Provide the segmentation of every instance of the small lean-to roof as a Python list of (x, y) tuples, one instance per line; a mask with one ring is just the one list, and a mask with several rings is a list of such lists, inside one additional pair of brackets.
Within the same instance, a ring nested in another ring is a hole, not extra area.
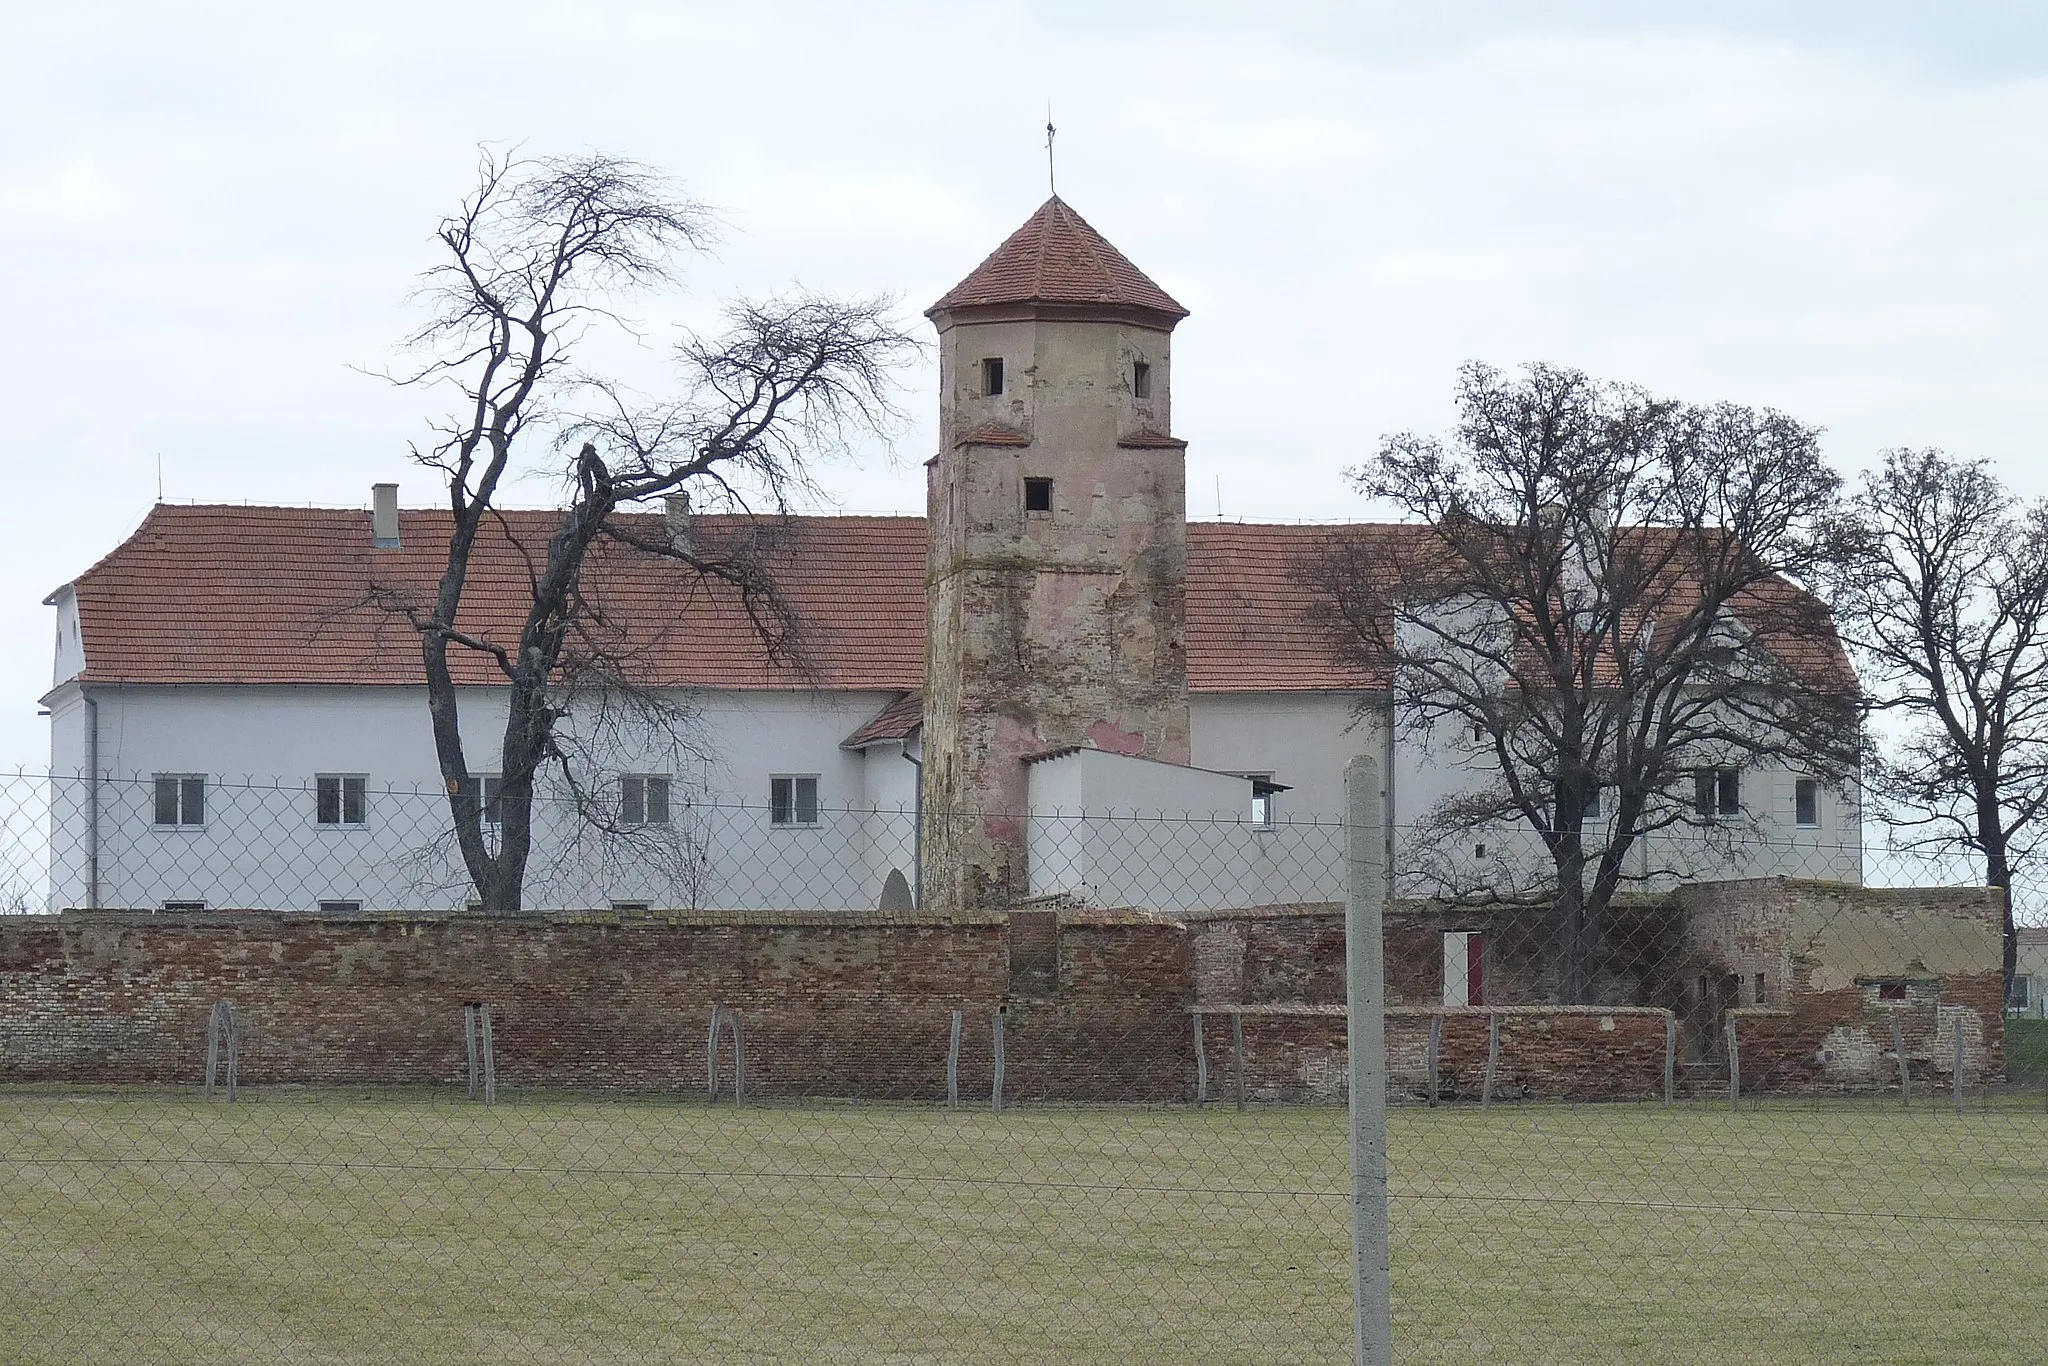
[(985, 260), (926, 311), (927, 315), (967, 308), (1025, 304), (1100, 305), (1137, 309), (1182, 318), (1188, 312), (1058, 196), (1048, 199)]
[(922, 691), (912, 691), (904, 694), (888, 704), (841, 743), (841, 749), (862, 750), (876, 743), (907, 741), (922, 727)]

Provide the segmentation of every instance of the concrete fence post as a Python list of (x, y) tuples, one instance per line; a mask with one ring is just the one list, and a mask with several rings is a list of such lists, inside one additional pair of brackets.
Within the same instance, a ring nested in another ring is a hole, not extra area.
[(484, 1102), (487, 1106), (495, 1104), (496, 1079), (495, 1074), (495, 1055), (493, 1037), (491, 1008), (486, 1004), (479, 1007), (480, 1037), (483, 1064)]
[(1233, 1012), (1231, 1016), (1233, 1048), (1233, 1084), (1236, 1109), (1241, 1112), (1246, 1108), (1245, 1049), (1243, 1033), (1243, 1018), (1241, 1012)]
[(1498, 1070), (1500, 1053), (1500, 1016), (1497, 1010), (1489, 1012), (1487, 1057), (1483, 1076), (1481, 1101), (1483, 1109), (1492, 1103)]
[(1731, 1111), (1739, 1109), (1741, 1086), (1740, 1058), (1737, 1017), (1731, 1012), (1725, 1019), (1725, 1029)]
[(1193, 1015), (1193, 1029), (1196, 1060), (1196, 1104), (1205, 1106), (1208, 1101), (1209, 1081), (1204, 1032), (1204, 1014), (1196, 1011)]
[(463, 1016), (467, 1064), (467, 1098), (472, 1101), (478, 1100), (481, 1074), (477, 1028), (477, 1006), (467, 1002), (463, 1007)]
[(736, 1109), (743, 1109), (746, 1102), (746, 1058), (743, 1026), (737, 1011), (728, 1009), (725, 1013), (725, 1022), (731, 1039), (734, 1058), (735, 1087), (734, 1092)]
[(1665, 1046), (1663, 1076), (1664, 1102), (1668, 1107), (1675, 1102), (1675, 1067), (1677, 1040), (1677, 1023), (1675, 1013), (1667, 1010), (1665, 1014)]
[(1903, 1040), (1902, 1024), (1898, 1014), (1894, 1013), (1891, 1023), (1892, 1041), (1900, 1079), (1902, 1104), (1910, 1108), (1910, 1072), (1909, 1063)]
[(999, 1007), (993, 1019), (993, 1061), (992, 1112), (1000, 1116), (1003, 1107), (1006, 1063), (1006, 1007)]
[(1349, 1087), (1352, 1160), (1352, 1233), (1354, 1276), (1354, 1366), (1390, 1366), (1392, 1355), (1386, 1128), (1388, 1075), (1385, 1037), (1384, 908), (1388, 893), (1388, 835), (1381, 768), (1371, 756), (1357, 756), (1346, 767), (1347, 829), (1346, 945)]
[(965, 1013), (957, 1009), (951, 1012), (950, 1036), (948, 1048), (946, 1082), (948, 1106), (957, 1107), (959, 1103), (959, 1064)]
[(1956, 1114), (1960, 1117), (1965, 1114), (1965, 1088), (1964, 1075), (1966, 1051), (1965, 1030), (1963, 1013), (1959, 1008), (1954, 1015), (1953, 1062), (1953, 1091)]
[(1427, 1105), (1434, 1109), (1439, 1103), (1439, 1086), (1440, 1060), (1444, 1022), (1444, 1017), (1440, 1014), (1430, 1015), (1426, 1059), (1427, 1081)]
[(718, 1069), (718, 1052), (724, 1008), (721, 1004), (713, 1003), (707, 1037), (707, 1086), (709, 1099), (715, 1103), (719, 1092)]

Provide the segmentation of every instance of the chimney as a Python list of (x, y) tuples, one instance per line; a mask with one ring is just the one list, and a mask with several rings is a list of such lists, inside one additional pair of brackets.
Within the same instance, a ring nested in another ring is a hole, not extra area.
[(373, 500), (372, 519), (373, 547), (381, 549), (395, 549), (401, 546), (397, 498), (398, 485), (394, 483), (375, 483), (372, 488)]
[(667, 536), (671, 547), (678, 553), (687, 555), (692, 553), (690, 535), (691, 502), (688, 492), (678, 492), (666, 496), (665, 503)]

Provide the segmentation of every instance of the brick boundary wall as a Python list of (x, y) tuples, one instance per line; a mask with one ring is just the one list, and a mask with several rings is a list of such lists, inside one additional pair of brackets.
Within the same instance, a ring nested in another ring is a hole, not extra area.
[[(1665, 1011), (1636, 1008), (1518, 1006), (1500, 1008), (1500, 1056), (1494, 1091), (1495, 1100), (1617, 1100), (1662, 1098), (1666, 1040)], [(1343, 1006), (1279, 1003), (1203, 1010), (1211, 1102), (1231, 1103), (1236, 1086), (1231, 1017), (1242, 1020), (1245, 1048), (1245, 1091), (1254, 1100), (1343, 1103), (1348, 1091), (1347, 1017)], [(1427, 1058), (1430, 1017), (1442, 1016), (1437, 1094), (1442, 1101), (1477, 1101), (1482, 1095), (1491, 1010), (1477, 1007), (1424, 1008), (1391, 1006), (1386, 1017), (1390, 1094), (1398, 1102), (1425, 1101), (1429, 1096)]]
[(1005, 918), (942, 920), (864, 913), (650, 917), (543, 916), (370, 918), (258, 913), (154, 914), (74, 912), (0, 921), (0, 1081), (180, 1084), (202, 1077), (206, 1023), (215, 1001), (231, 1001), (241, 1022), (240, 1076), (247, 1083), (459, 1085), (467, 1076), (461, 1007), (472, 1000), (491, 1006), (500, 1085), (691, 1093), (706, 1086), (706, 1035), (714, 1003), (736, 1010), (745, 1028), (749, 1090), (759, 1095), (943, 1099), (952, 1010), (962, 1010), (961, 1098), (989, 1099), (994, 1014), (1006, 1012), (1006, 1097), (1013, 1100), (1170, 1101), (1192, 1097), (1194, 1072), (1187, 935), (1176, 923), (1096, 917), (1060, 925), (1057, 981), (1011, 990)]
[[(696, 1093), (704, 1087), (706, 1033), (713, 1005), (732, 1007), (745, 1025), (750, 1092), (766, 1096), (943, 1099), (951, 1011), (964, 1012), (961, 1100), (986, 1103), (992, 1084), (992, 1019), (1005, 1013), (1007, 1101), (1186, 1102), (1195, 1096), (1194, 1010), (1245, 1009), (1248, 1094), (1276, 1099), (1339, 1100), (1345, 1076), (1341, 914), (1315, 905), (1171, 919), (1129, 912), (941, 918), (910, 913), (844, 912), (372, 917), (301, 914), (84, 912), (0, 919), (0, 1082), (193, 1084), (203, 1074), (205, 1022), (215, 1001), (233, 1002), (242, 1023), (241, 1078), (250, 1083), (460, 1085), (466, 1074), (462, 1005), (490, 1004), (503, 1086)], [(2003, 1073), (2003, 1015), (1997, 971), (1968, 972), (1995, 906), (1990, 893), (1887, 894), (1769, 879), (1687, 896), (1688, 935), (1783, 967), (1785, 1009), (1740, 1011), (1745, 1090), (1865, 1089), (1890, 1085), (1889, 1018), (1851, 968), (1830, 965), (1814, 928), (1856, 922), (1915, 936), (1948, 924), (1963, 940), (1931, 942), (1951, 959), (1898, 1008), (1916, 1075), (1951, 1077), (1954, 1020), (1965, 1020), (1971, 1078)], [(1616, 1006), (1511, 1008), (1504, 1016), (1499, 1098), (1630, 1098), (1661, 1094), (1663, 1021)], [(1427, 983), (1390, 954), (1389, 1055), (1398, 1095), (1420, 1094), (1428, 1014), (1445, 1015), (1438, 1084), (1445, 1099), (1477, 1095), (1486, 1051), (1486, 1012), (1414, 1008)], [(1231, 1097), (1228, 1015), (1217, 1014), (1206, 1036), (1212, 1101)], [(1718, 1046), (1680, 1000), (1633, 1001), (1679, 1011), (1683, 1066)], [(1412, 934), (1418, 914), (1389, 934)]]

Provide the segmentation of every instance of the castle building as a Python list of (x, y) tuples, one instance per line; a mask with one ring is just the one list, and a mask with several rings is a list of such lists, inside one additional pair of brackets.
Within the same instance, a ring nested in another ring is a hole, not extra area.
[[(940, 914), (1039, 904), (1137, 906), (1166, 912), (1336, 900), (1342, 895), (1342, 770), (1352, 754), (1380, 756), (1402, 821), (1470, 778), (1480, 758), (1395, 735), (1385, 679), (1343, 663), (1310, 619), (1293, 571), (1337, 536), (1400, 535), (1401, 528), (1188, 522), (1184, 443), (1172, 433), (1172, 341), (1186, 311), (1065, 203), (1053, 197), (927, 312), (939, 335), (940, 449), (929, 463), (926, 517), (693, 518), (692, 538), (750, 537), (807, 634), (802, 667), (764, 650), (743, 602), (668, 559), (615, 546), (587, 570), (639, 687), (666, 697), (691, 723), (683, 736), (576, 713), (569, 722), (608, 742), (588, 749), (573, 794), (538, 814), (532, 905), (830, 910), (915, 903)], [(131, 537), (54, 593), (50, 900), (53, 905), (412, 909), (461, 905), (470, 892), (449, 860), (448, 811), (429, 730), (416, 640), (402, 619), (364, 603), (427, 590), (446, 562), (446, 512), (402, 509), (382, 485), (371, 510), (158, 505)], [(1739, 800), (1764, 838), (1719, 858), (1718, 873), (1859, 876), (1861, 815), (1853, 797), (1816, 796), (1807, 774), (1747, 772)], [(461, 625), (481, 638), (514, 639), (525, 609), (525, 555), (551, 532), (553, 513), (508, 511), (479, 546)], [(458, 658), (467, 754), (487, 763), (505, 710), (489, 664)], [(594, 800), (608, 812), (600, 841), (576, 822)]]

